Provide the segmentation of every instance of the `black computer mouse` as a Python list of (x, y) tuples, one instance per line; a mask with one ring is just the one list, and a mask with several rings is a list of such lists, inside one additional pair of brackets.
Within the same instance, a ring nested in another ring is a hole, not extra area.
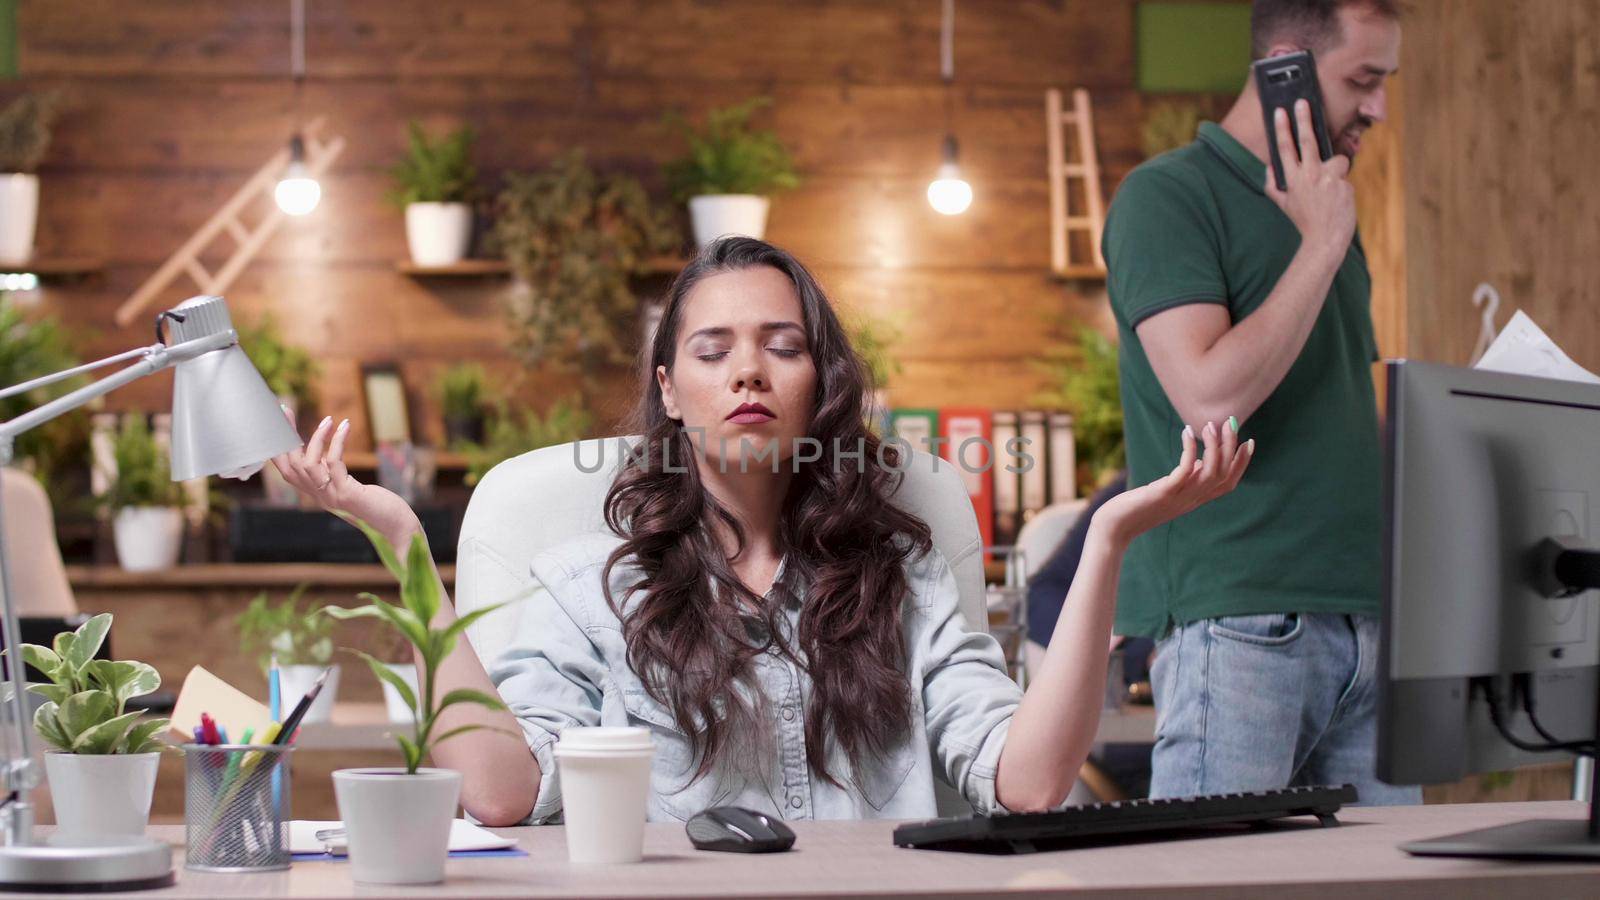
[(755, 853), (788, 851), (794, 844), (795, 834), (780, 820), (766, 814), (732, 806), (706, 808), (686, 822), (686, 831), (694, 847), (703, 850)]

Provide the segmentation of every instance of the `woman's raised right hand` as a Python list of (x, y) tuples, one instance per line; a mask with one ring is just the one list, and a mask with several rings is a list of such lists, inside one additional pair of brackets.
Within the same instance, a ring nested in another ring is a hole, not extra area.
[(326, 417), (302, 447), (273, 458), (272, 462), (288, 483), (326, 509), (358, 518), (388, 538), (402, 557), (413, 535), (421, 532), (420, 520), (401, 497), (380, 486), (362, 483), (350, 475), (342, 458), (350, 427), (349, 419), (345, 419), (335, 429), (332, 417)]

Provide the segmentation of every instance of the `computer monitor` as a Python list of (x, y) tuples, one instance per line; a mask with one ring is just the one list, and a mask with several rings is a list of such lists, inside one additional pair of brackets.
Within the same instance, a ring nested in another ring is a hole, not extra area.
[[(1554, 741), (1593, 743), (1600, 718), (1600, 590), (1600, 506), (1600, 386), (1413, 362), (1388, 363), (1385, 487), (1384, 606), (1379, 678), (1378, 777), (1392, 784), (1441, 783), (1478, 773), (1570, 758), (1570, 753), (1534, 751)], [(1411, 852), (1444, 855), (1600, 858), (1600, 845), (1583, 822), (1531, 822), (1404, 847)]]

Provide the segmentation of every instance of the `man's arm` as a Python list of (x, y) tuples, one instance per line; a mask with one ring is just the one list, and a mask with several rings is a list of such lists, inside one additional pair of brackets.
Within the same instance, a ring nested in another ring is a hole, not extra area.
[(1289, 190), (1278, 192), (1268, 169), (1265, 189), (1303, 235), (1300, 248), (1267, 299), (1251, 315), (1234, 325), (1226, 308), (1212, 304), (1185, 304), (1153, 315), (1135, 327), (1157, 379), (1185, 423), (1199, 431), (1206, 422), (1222, 423), (1230, 416), (1246, 419), (1272, 394), (1301, 353), (1351, 241), (1355, 226), (1354, 191), (1346, 178), (1350, 161), (1339, 154), (1324, 163), (1318, 156), (1305, 100), (1296, 105), (1302, 148), (1296, 154), (1285, 115), (1279, 111), (1274, 123)]

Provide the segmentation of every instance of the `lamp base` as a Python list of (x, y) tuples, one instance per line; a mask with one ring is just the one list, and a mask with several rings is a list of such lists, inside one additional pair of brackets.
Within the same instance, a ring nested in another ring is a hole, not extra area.
[(142, 837), (123, 837), (52, 834), (36, 844), (19, 846), (0, 846), (0, 891), (75, 893), (127, 891), (168, 887), (175, 883), (170, 846), (164, 842)]

